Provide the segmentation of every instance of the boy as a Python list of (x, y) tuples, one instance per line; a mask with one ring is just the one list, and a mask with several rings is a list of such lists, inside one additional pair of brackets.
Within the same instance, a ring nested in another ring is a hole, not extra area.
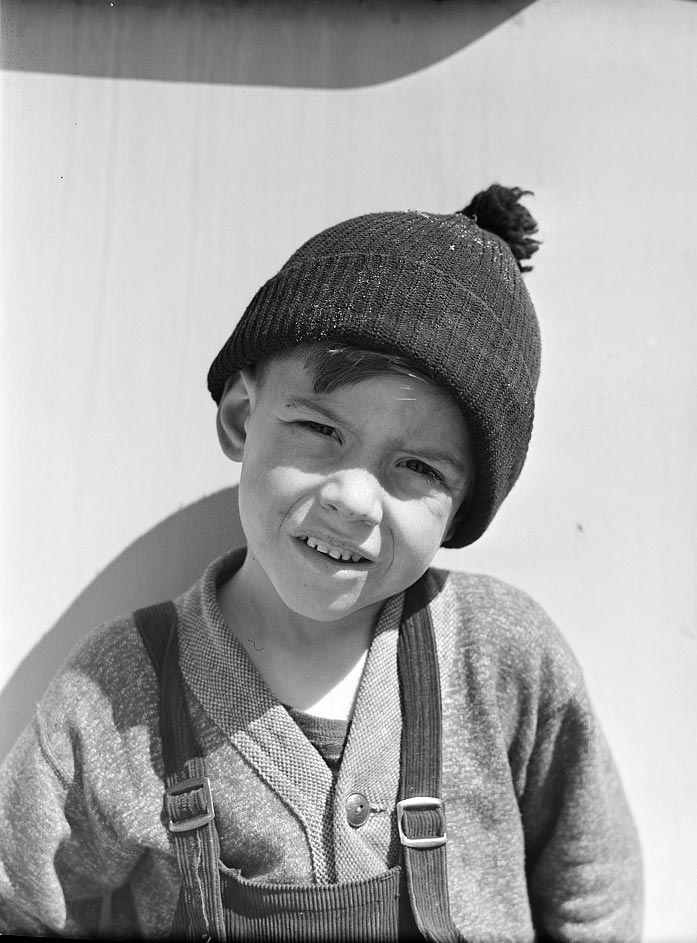
[(467, 209), (479, 219), (411, 213), (374, 214), (341, 223), (311, 239), (260, 289), (209, 371), (209, 388), (218, 405), (218, 437), (227, 456), (243, 463), (238, 498), (247, 546), (213, 562), (197, 585), (175, 602), (108, 625), (84, 642), (55, 680), (2, 773), (1, 930), (90, 937), (98, 926), (103, 895), (112, 894), (112, 935), (282, 940), (635, 940), (641, 932), (641, 868), (636, 835), (611, 758), (590, 707), (579, 668), (554, 626), (531, 599), (493, 578), (428, 569), (439, 545), (462, 547), (480, 537), (521, 471), (530, 435), (539, 365), (538, 323), (512, 250), (485, 227), (502, 227), (519, 259), (530, 253), (533, 224), (517, 202), (523, 192), (493, 186)]

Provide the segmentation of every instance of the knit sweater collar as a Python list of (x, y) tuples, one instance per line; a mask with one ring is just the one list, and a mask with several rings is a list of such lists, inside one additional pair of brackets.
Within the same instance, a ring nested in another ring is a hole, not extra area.
[[(261, 677), (247, 653), (226, 624), (218, 604), (216, 588), (242, 565), (246, 550), (242, 548), (230, 552), (211, 563), (198, 583), (178, 601), (184, 616), (180, 621), (181, 668), (186, 684), (207, 715), (275, 791), (291, 806), (306, 826), (318, 873), (325, 873), (330, 880), (351, 880), (354, 868), (360, 867), (365, 875), (365, 856), (374, 857), (376, 870), (382, 868), (389, 836), (382, 828), (347, 832), (342, 822), (343, 804), (336, 802), (335, 826), (349, 844), (360, 844), (348, 856), (337, 854), (335, 860), (343, 862), (337, 875), (333, 861), (323, 860), (325, 813), (334, 797), (334, 782), (330, 770)], [(397, 797), (401, 724), (396, 658), (397, 643), (403, 603), (403, 593), (387, 600), (378, 620), (357, 695), (356, 704), (336, 786), (337, 796), (359, 791), (388, 814)]]

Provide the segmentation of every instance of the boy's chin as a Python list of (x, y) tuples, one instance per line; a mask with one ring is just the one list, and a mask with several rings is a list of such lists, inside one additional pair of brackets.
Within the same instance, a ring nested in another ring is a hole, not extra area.
[(366, 586), (362, 580), (358, 584), (342, 587), (321, 585), (312, 581), (292, 583), (275, 587), (278, 597), (287, 610), (297, 618), (316, 624), (324, 624), (329, 627), (333, 624), (343, 622), (349, 625), (354, 622), (363, 626), (379, 614), (385, 599), (372, 596), (365, 592)]
[(297, 617), (316, 623), (325, 623), (329, 624), (354, 618), (358, 621), (363, 621), (361, 617), (365, 615), (367, 610), (382, 606), (383, 600), (376, 602), (364, 602), (357, 596), (350, 594), (337, 597), (323, 599), (313, 593), (313, 599), (308, 599), (309, 593), (301, 596), (294, 594), (285, 594), (280, 597), (285, 606)]

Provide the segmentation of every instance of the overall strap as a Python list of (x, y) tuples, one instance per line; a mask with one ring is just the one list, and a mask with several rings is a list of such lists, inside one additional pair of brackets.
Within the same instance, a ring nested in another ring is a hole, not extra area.
[(398, 646), (398, 667), (402, 712), (400, 800), (397, 805), (397, 819), (410, 902), (417, 927), (423, 936), (434, 943), (465, 943), (463, 938), (450, 917), (446, 865), (446, 830), (444, 804), (441, 798), (441, 748), (442, 742), (440, 681), (435, 639), (423, 577), (407, 591)]
[[(397, 820), (410, 902), (417, 927), (423, 936), (433, 943), (465, 943), (450, 917), (447, 884), (445, 813), (441, 793), (441, 701), (436, 645), (423, 578), (407, 591), (398, 646), (398, 668), (402, 709), (401, 773)], [(135, 612), (136, 623), (160, 681), (160, 721), (167, 788), (165, 792), (165, 817), (172, 836), (183, 881), (181, 903), (185, 910), (188, 939), (225, 939), (225, 928), (218, 864), (220, 853), (209, 780), (195, 739), (184, 695), (184, 687), (179, 668), (175, 608), (171, 602)]]
[(158, 676), (160, 691), (160, 724), (165, 778), (164, 815), (174, 846), (182, 879), (182, 889), (178, 913), (183, 909), (187, 938), (191, 940), (221, 940), (226, 937), (221, 895), (219, 867), (220, 851), (209, 779), (206, 775), (205, 762), (197, 744), (185, 699), (184, 685), (179, 666), (177, 632), (177, 612), (171, 601), (136, 611), (134, 617), (140, 635)]

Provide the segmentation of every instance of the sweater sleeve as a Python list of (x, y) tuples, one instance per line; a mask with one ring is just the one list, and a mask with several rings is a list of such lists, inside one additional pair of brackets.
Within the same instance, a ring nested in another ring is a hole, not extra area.
[[(36, 716), (20, 737), (0, 769), (0, 934), (96, 938), (104, 894), (124, 888), (155, 842), (148, 833), (158, 828), (162, 789), (149, 757), (153, 729), (143, 704), (150, 705), (152, 691), (145, 689), (139, 666), (146, 657), (123, 639), (127, 634), (112, 627), (84, 644), (56, 677), (37, 708)], [(119, 935), (130, 936), (137, 928), (132, 905), (121, 906), (117, 922)], [(120, 905), (127, 901), (129, 894), (118, 893)]]
[(538, 940), (630, 943), (641, 938), (643, 895), (642, 862), (637, 832), (610, 752), (581, 682), (572, 695), (539, 724), (520, 808), (525, 832), (529, 895)]
[(90, 834), (89, 819), (79, 790), (72, 786), (42, 742), (41, 730), (42, 720), (40, 714), (24, 732), (0, 770), (0, 932), (31, 936), (59, 935), (88, 936), (97, 929), (102, 890), (99, 881), (104, 865), (95, 838)]

